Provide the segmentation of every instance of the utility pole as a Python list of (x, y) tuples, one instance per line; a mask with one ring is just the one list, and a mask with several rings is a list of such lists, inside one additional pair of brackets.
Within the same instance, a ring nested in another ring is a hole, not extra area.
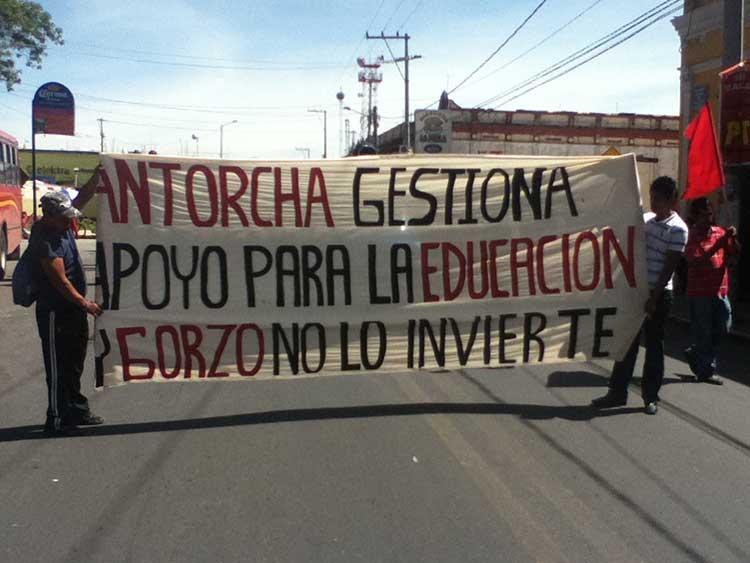
[[(401, 74), (401, 70), (397, 63), (404, 62), (404, 71), (402, 75), (405, 87), (404, 107), (405, 125), (405, 145), (408, 153), (412, 150), (411, 139), (411, 128), (409, 116), (410, 115), (409, 102), (409, 64), (410, 60), (419, 59), (421, 55), (410, 56), (408, 47), (410, 36), (406, 33), (402, 35), (398, 32), (394, 35), (390, 35), (386, 36), (382, 31), (380, 35), (371, 35), (367, 31), (365, 39), (383, 40), (391, 53), (393, 63), (395, 63)], [(404, 57), (396, 59), (391, 50), (387, 40), (404, 40)]]
[(327, 159), (327, 110), (313, 109), (308, 109), (308, 112), (313, 113), (322, 113), (323, 115), (323, 159)]
[(103, 153), (104, 151), (104, 141), (105, 137), (103, 129), (103, 125), (104, 119), (102, 118), (98, 118), (97, 121), (99, 122), (100, 134), (100, 152)]
[(378, 148), (378, 123), (379, 119), (377, 106), (372, 107), (373, 134), (373, 144), (376, 149)]

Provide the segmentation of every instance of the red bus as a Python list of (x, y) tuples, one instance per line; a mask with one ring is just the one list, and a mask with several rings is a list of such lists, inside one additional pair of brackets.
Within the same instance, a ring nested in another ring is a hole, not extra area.
[(18, 143), (15, 138), (0, 130), (0, 281), (6, 277), (8, 259), (17, 259), (20, 254), (20, 248), (22, 237), (22, 189), (20, 183), (20, 166), (18, 158)]

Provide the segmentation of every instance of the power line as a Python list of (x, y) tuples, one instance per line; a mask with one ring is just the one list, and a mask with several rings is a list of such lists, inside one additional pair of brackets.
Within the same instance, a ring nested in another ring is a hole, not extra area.
[(646, 24), (629, 35), (579, 63), (545, 80), (502, 102), (507, 103), (516, 99), (548, 83), (569, 73), (583, 65), (613, 49), (663, 19), (679, 12), (683, 8), (679, 7), (669, 12), (658, 17), (652, 21)]
[[(143, 50), (109, 46), (92, 43), (80, 42), (66, 42), (66, 45), (77, 45), (88, 49), (92, 48), (100, 50), (150, 55), (160, 57), (168, 57), (192, 60), (199, 60), (250, 64), (287, 65), (307, 66), (309, 63), (302, 61), (283, 61), (263, 59), (239, 59), (219, 57), (213, 57), (162, 52), (149, 50)], [(327, 66), (336, 67), (341, 66), (334, 63), (326, 64), (315, 63), (315, 66)]]
[(389, 52), (391, 56), (392, 60), (400, 74), (403, 80), (404, 78), (405, 81), (405, 77), (403, 72), (402, 71), (398, 61), (389, 44), (387, 39), (384, 38), (384, 41)]
[(521, 83), (489, 99), (482, 102), (475, 107), (486, 105), (504, 96), (504, 95), (533, 82), (549, 73), (554, 71), (580, 58), (602, 46), (625, 33), (662, 10), (667, 9), (681, 0), (666, 0), (619, 27), (613, 31), (562, 59), (551, 66), (546, 68), (525, 80)]
[(384, 32), (388, 25), (392, 20), (396, 13), (399, 11), (405, 0), (400, 0), (395, 9), (394, 9), (389, 17), (383, 25), (382, 27), (382, 31)]
[[(149, 120), (145, 122), (124, 121), (115, 119), (105, 119), (104, 121), (111, 123), (147, 127), (156, 127), (160, 129), (167, 129), (199, 131), (208, 131), (215, 132), (217, 125), (216, 121), (203, 121), (188, 119), (172, 119), (161, 116), (155, 116), (112, 111), (83, 105), (76, 103), (76, 110), (99, 115), (106, 115), (123, 116), (130, 118)], [(267, 120), (258, 120), (256, 116), (249, 116), (252, 120), (244, 123), (248, 125), (260, 125), (266, 123), (272, 123), (277, 124), (282, 121), (292, 121), (296, 122), (307, 121), (311, 118), (304, 114), (290, 114), (283, 117), (278, 116)], [(16, 97), (25, 101), (30, 104), (32, 99), (13, 93), (7, 94)], [(243, 113), (235, 112), (231, 115), (242, 117)], [(170, 121), (173, 123), (160, 123), (152, 120)], [(175, 124), (189, 124), (191, 127), (183, 127)], [(205, 128), (206, 125), (213, 125), (213, 128)], [(195, 128), (202, 124), (204, 128)]]
[(663, 10), (669, 9), (682, 2), (680, 0), (666, 0), (602, 37), (567, 56), (550, 66), (540, 71), (518, 84), (510, 88), (479, 103), (474, 107), (480, 107), (489, 105), (511, 93), (527, 86), (538, 80), (542, 79), (549, 74), (583, 57), (601, 47), (631, 30), (650, 18), (655, 16)]
[[(210, 106), (165, 104), (132, 100), (120, 99), (97, 96), (79, 92), (75, 92), (76, 97), (80, 97), (97, 101), (146, 107), (179, 111), (186, 111), (199, 113), (203, 112), (208, 113), (217, 113), (221, 114), (237, 112), (266, 112), (269, 110), (290, 110), (307, 108), (307, 105), (273, 106), (221, 106), (222, 109), (216, 109), (216, 105)], [(28, 89), (30, 91), (36, 91), (36, 87), (22, 85), (19, 87)], [(329, 104), (325, 107), (332, 107), (336, 104)]]
[(327, 70), (341, 68), (342, 65), (319, 65), (276, 67), (250, 66), (233, 66), (169, 61), (109, 55), (99, 53), (77, 52), (78, 55), (96, 58), (166, 66), (189, 68), (199, 68), (215, 70), (267, 71), (300, 71)]
[(159, 129), (168, 129), (204, 132), (216, 132), (215, 129), (184, 127), (150, 122), (146, 123), (131, 122), (107, 119), (102, 119), (103, 122), (116, 124), (129, 126), (146, 127), (151, 127)]
[[(341, 78), (345, 73), (347, 68), (355, 58), (359, 49), (366, 40), (365, 36), (362, 36), (360, 40), (355, 47), (351, 55), (345, 61), (344, 68), (338, 78), (337, 82), (341, 82)], [(381, 0), (379, 5), (366, 27), (366, 29), (370, 29), (385, 4), (385, 0)]]
[[(216, 120), (210, 121), (206, 120), (184, 119), (177, 119), (160, 116), (155, 116), (112, 111), (78, 104), (76, 104), (76, 108), (94, 112), (107, 113), (113, 115), (118, 115), (130, 117), (139, 117), (145, 119), (155, 118), (178, 123), (209, 124), (215, 124)], [(247, 113), (240, 111), (221, 111), (213, 112), (188, 109), (168, 108), (163, 108), (169, 111), (185, 111), (189, 113), (217, 113), (222, 116), (228, 116), (246, 117), (251, 119), (253, 123), (261, 123), (258, 118), (263, 116), (256, 113)], [(299, 113), (277, 113), (279, 114), (268, 115), (268, 119), (264, 121), (297, 120), (305, 119)]]
[(31, 115), (23, 111), (8, 105), (0, 103), (0, 106), (5, 107), (5, 108), (22, 115), (30, 119)]
[(476, 84), (494, 75), (498, 72), (505, 69), (535, 50), (550, 40), (590, 11), (604, 0), (596, 0), (588, 6), (562, 25), (520, 54), (504, 64), (485, 75), (468, 84), (471, 85)]
[(557, 74), (546, 79), (528, 88), (517, 94), (513, 95), (514, 90), (510, 93), (511, 97), (504, 99), (495, 106), (496, 108), (503, 104), (508, 103), (534, 90), (567, 74), (589, 62), (597, 58), (637, 35), (662, 20), (674, 14), (679, 12), (682, 8), (678, 6), (673, 8), (665, 13), (660, 14), (637, 29), (628, 35), (603, 49), (573, 66), (563, 70)]
[(485, 59), (466, 77), (448, 92), (449, 95), (454, 92), (463, 85), (480, 70), (508, 44), (512, 38), (516, 36), (519, 31), (531, 20), (542, 7), (546, 4), (547, 0), (542, 0), (532, 11), (513, 31), (489, 56)]
[(399, 26), (396, 31), (399, 31), (404, 28), (404, 27), (408, 22), (414, 14), (424, 2), (424, 0), (419, 0), (415, 5), (411, 11)]

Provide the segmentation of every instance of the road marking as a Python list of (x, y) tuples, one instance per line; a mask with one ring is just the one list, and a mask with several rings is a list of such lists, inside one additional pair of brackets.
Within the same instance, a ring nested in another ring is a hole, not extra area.
[[(560, 548), (550, 536), (546, 528), (533, 517), (524, 506), (526, 499), (518, 499), (494, 469), (486, 462), (482, 456), (462, 435), (447, 415), (437, 414), (425, 416), (425, 421), (429, 424), (448, 450), (465, 470), (482, 492), (485, 498), (508, 527), (514, 537), (535, 561), (550, 563), (558, 561), (568, 561), (560, 552)], [(405, 375), (392, 378), (409, 399), (415, 402), (426, 402), (431, 400), (414, 381), (414, 376)]]
[[(614, 562), (640, 562), (642, 558), (633, 554), (623, 538), (614, 530), (604, 524), (600, 516), (571, 491), (559, 477), (553, 474), (538, 462), (528, 451), (526, 447), (513, 433), (505, 431), (498, 423), (497, 417), (472, 416), (473, 422), (487, 438), (487, 444), (503, 443), (503, 456), (518, 469), (518, 473), (530, 482), (537, 491), (557, 509), (601, 556), (598, 560)], [(439, 377), (430, 380), (449, 397), (464, 402), (476, 401), (476, 396), (468, 392), (462, 374), (459, 380), (458, 373), (456, 378), (449, 380)]]

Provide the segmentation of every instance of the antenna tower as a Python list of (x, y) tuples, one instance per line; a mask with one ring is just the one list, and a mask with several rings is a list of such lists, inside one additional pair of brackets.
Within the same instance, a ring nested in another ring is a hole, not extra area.
[(368, 143), (373, 143), (373, 132), (377, 130), (377, 126), (374, 122), (373, 115), (373, 107), (377, 107), (377, 97), (378, 85), (382, 82), (383, 78), (382, 74), (379, 70), (384, 61), (384, 57), (380, 56), (368, 63), (364, 57), (357, 58), (359, 69), (358, 79), (362, 86), (361, 98), (362, 100), (362, 108), (360, 116), (360, 136)]

